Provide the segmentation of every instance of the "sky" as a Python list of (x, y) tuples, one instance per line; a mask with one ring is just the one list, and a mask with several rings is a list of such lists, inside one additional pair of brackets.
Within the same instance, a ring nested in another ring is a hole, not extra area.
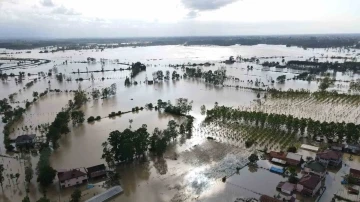
[(77, 38), (100, 37), (149, 37), (172, 36), (211, 36), (234, 35), (271, 35), (304, 34), (351, 33), (360, 33), (360, 0), (0, 0), (0, 38), (35, 38), (39, 37), (50, 38)]

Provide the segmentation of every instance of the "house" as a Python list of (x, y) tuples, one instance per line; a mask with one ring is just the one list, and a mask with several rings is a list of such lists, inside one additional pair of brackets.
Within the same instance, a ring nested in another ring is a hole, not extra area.
[(288, 152), (286, 156), (286, 160), (287, 164), (295, 166), (298, 166), (302, 161), (302, 155), (296, 154), (297, 153)]
[(282, 152), (270, 151), (269, 154), (270, 157), (273, 158), (282, 160), (286, 160), (286, 156), (287, 154), (286, 152)]
[(322, 163), (326, 166), (330, 165), (333, 166), (338, 166), (342, 164), (342, 153), (338, 151), (329, 150), (325, 150), (327, 151), (321, 152), (316, 154), (316, 160)]
[(89, 167), (85, 170), (87, 170), (88, 177), (93, 179), (94, 178), (102, 177), (106, 176), (106, 168), (104, 164), (99, 164), (101, 165), (97, 165), (95, 166)]
[(296, 187), (296, 190), (302, 194), (304, 195), (313, 196), (318, 192), (321, 186), (321, 179), (320, 177), (316, 175), (312, 175), (308, 174), (309, 175), (304, 175), (299, 181)]
[(34, 134), (30, 135), (21, 135), (16, 138), (15, 141), (16, 146), (20, 146), (31, 145), (35, 143), (35, 141), (36, 135)]
[(296, 185), (288, 182), (279, 182), (278, 187), (277, 185), (277, 189), (281, 190), (281, 192), (291, 195), (296, 188)]
[(320, 149), (319, 148), (311, 145), (303, 144), (301, 146), (302, 150), (303, 149), (316, 152)]
[(350, 169), (350, 176), (354, 179), (355, 183), (356, 184), (360, 184), (360, 170), (355, 169), (351, 168)]
[(64, 188), (74, 186), (86, 182), (88, 178), (86, 173), (82, 171), (79, 169), (73, 169), (71, 170), (62, 172), (58, 172), (58, 177), (61, 188)]
[(281, 202), (283, 201), (274, 198), (267, 195), (263, 195), (259, 198), (259, 202)]
[(308, 162), (304, 165), (304, 172), (308, 173), (309, 174), (311, 173), (319, 176), (320, 177), (324, 177), (326, 173), (326, 167), (321, 163), (313, 160)]
[(344, 144), (332, 144), (330, 148), (333, 150), (338, 151), (343, 151), (344, 148)]
[(349, 144), (345, 145), (345, 146), (344, 150), (350, 153), (356, 154), (359, 153), (360, 149), (360, 145), (356, 144)]

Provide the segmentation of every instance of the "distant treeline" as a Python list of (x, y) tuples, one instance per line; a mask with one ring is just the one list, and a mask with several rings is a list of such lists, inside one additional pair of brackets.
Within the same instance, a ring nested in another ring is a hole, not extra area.
[(342, 63), (334, 62), (323, 62), (303, 61), (293, 60), (287, 62), (287, 66), (288, 66), (293, 69), (308, 70), (312, 73), (316, 73), (325, 72), (328, 70), (332, 70), (340, 72), (351, 71), (356, 72), (360, 72), (360, 62), (346, 62)]
[(209, 45), (228, 46), (237, 44), (246, 45), (268, 44), (273, 45), (279, 45), (296, 46), (306, 48), (321, 48), (344, 47), (349, 47), (360, 48), (359, 40), (360, 42), (360, 35), (356, 34), (347, 34), (345, 35), (304, 35), (282, 36), (236, 36), (202, 37), (172, 37), (150, 38), (122, 38), (90, 39), (92, 38), (84, 39), (73, 39), (51, 40), (6, 40), (0, 41), (0, 48), (15, 49), (29, 49), (53, 46), (59, 51), (66, 50), (91, 49), (99, 49), (119, 47), (144, 46), (176, 45)]

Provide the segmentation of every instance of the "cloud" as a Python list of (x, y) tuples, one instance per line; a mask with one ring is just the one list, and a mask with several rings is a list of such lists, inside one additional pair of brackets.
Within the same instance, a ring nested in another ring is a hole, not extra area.
[(40, 3), (42, 6), (47, 7), (55, 7), (55, 4), (51, 1), (53, 0), (41, 0)]
[(199, 16), (199, 12), (194, 10), (192, 10), (187, 14), (187, 18), (191, 19), (195, 18)]
[(239, 0), (182, 0), (182, 2), (186, 8), (193, 10), (204, 11), (210, 10), (214, 10), (218, 9), (227, 5), (235, 2)]
[(53, 15), (54, 14), (67, 15), (80, 15), (82, 14), (73, 10), (74, 9), (69, 9), (63, 6), (60, 6), (52, 10)]

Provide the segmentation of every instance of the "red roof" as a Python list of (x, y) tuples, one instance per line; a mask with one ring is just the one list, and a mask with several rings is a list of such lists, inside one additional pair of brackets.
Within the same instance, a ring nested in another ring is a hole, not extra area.
[(360, 170), (355, 169), (351, 168), (350, 169), (350, 175), (351, 175), (356, 178), (360, 178)]
[(297, 183), (302, 185), (306, 188), (312, 190), (314, 190), (319, 183), (321, 182), (321, 178), (319, 176), (315, 175), (305, 175), (300, 179), (301, 180)]
[(320, 159), (333, 160), (337, 160), (341, 158), (342, 157), (342, 153), (337, 151), (329, 150), (327, 150), (323, 152), (317, 153), (317, 157), (322, 158)]
[(85, 175), (87, 174), (77, 169), (72, 169), (74, 170), (71, 170), (63, 172), (58, 172), (58, 174), (57, 174), (60, 182), (72, 179), (83, 176), (87, 176)]
[(270, 153), (269, 153), (271, 158), (276, 158), (282, 160), (286, 160), (286, 156), (287, 154), (286, 152), (282, 152), (270, 151)]
[(259, 202), (282, 202), (282, 201), (266, 195), (262, 195), (259, 200)]

